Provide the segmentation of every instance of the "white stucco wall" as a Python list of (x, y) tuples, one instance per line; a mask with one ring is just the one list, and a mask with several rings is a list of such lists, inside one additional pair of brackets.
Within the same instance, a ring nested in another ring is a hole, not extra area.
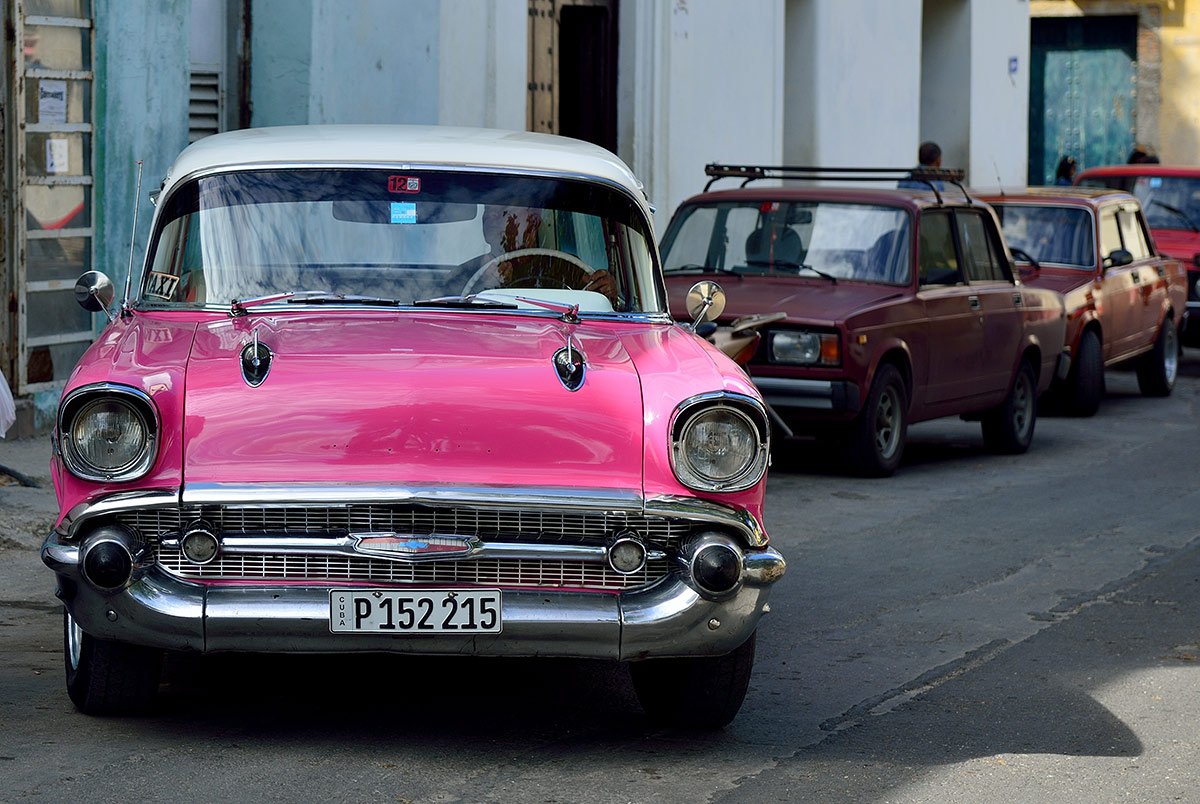
[(444, 125), (476, 126), (523, 130), (526, 125), (526, 107), (528, 92), (528, 0), (442, 0), (440, 19), (440, 51), (444, 55), (439, 64), (438, 122)]
[(908, 166), (915, 161), (920, 119), (921, 0), (787, 0), (787, 71), (784, 157), (788, 164), (832, 166), (847, 165)]
[(358, 0), (351, 4), (341, 0), (313, 0), (312, 51), (308, 123), (398, 123), (431, 124), (439, 121), (440, 4), (438, 0)]
[[(1025, 184), (1027, 176), (1029, 79), (1029, 4), (1024, 0), (971, 0), (970, 148), (968, 166), (968, 180), (978, 185), (992, 184), (998, 177), (1002, 184), (1013, 185)], [(1009, 74), (1010, 59), (1016, 58), (1016, 72)]]
[(924, 0), (921, 52), (921, 94), (920, 141), (933, 140), (943, 149), (943, 167), (968, 169), (971, 146), (970, 126), (972, 59), (971, 34), (971, 10), (969, 0)]
[(623, 6), (632, 16), (637, 39), (631, 44), (623, 34), (622, 48), (635, 47), (631, 65), (623, 58), (622, 70), (632, 69), (634, 75), (623, 75), (619, 118), (633, 115), (633, 126), (621, 125), (622, 137), (633, 137), (619, 148), (647, 186), (648, 196), (657, 209), (656, 225), (660, 233), (674, 208), (685, 198), (703, 189), (706, 179), (702, 170), (708, 162), (778, 164), (782, 156), (784, 0), (744, 0), (735, 4), (721, 0), (673, 0), (669, 3), (642, 3)]

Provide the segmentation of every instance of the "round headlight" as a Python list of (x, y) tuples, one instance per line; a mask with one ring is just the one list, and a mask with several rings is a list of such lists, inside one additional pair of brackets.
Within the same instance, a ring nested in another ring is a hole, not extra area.
[(71, 428), (71, 439), (78, 457), (85, 463), (100, 471), (116, 473), (133, 465), (146, 449), (148, 432), (146, 425), (139, 413), (130, 405), (121, 400), (106, 398), (90, 402), (81, 409)]
[(60, 428), (64, 461), (72, 473), (84, 479), (95, 480), (130, 480), (145, 474), (152, 465), (155, 454), (156, 425), (149, 408), (151, 403), (144, 401), (133, 392), (120, 392), (110, 388), (98, 393), (91, 389), (64, 402)]
[(735, 490), (747, 488), (757, 481), (765, 467), (763, 444), (759, 429), (745, 413), (733, 406), (717, 405), (699, 411), (688, 418), (679, 431), (674, 450), (676, 472), (681, 482), (690, 487), (707, 490)]

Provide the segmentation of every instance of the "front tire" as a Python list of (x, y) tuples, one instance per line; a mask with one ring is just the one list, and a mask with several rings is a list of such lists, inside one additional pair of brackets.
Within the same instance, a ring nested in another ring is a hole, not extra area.
[(1064, 396), (1069, 413), (1083, 417), (1093, 416), (1099, 408), (1105, 389), (1104, 366), (1100, 339), (1094, 330), (1089, 329), (1082, 334)]
[(729, 654), (713, 657), (655, 659), (631, 663), (629, 669), (636, 694), (647, 716), (654, 722), (683, 728), (707, 730), (720, 728), (728, 724), (738, 713), (747, 691), (754, 660), (756, 634), (752, 633), (748, 640)]
[(1138, 360), (1136, 367), (1139, 388), (1143, 395), (1154, 397), (1170, 396), (1178, 374), (1179, 356), (1178, 334), (1172, 319), (1168, 317), (1164, 319), (1151, 351)]
[(1019, 367), (1008, 394), (1002, 404), (984, 414), (981, 420), (982, 432), (985, 444), (992, 451), (1005, 454), (1020, 454), (1027, 451), (1032, 442), (1037, 417), (1037, 384), (1033, 369), (1028, 362), (1023, 361)]
[(119, 642), (97, 639), (84, 632), (68, 611), (64, 611), (64, 654), (67, 692), (79, 711), (89, 715), (128, 715), (145, 713), (152, 706), (160, 680), (163, 655), (162, 651)]
[(846, 447), (846, 457), (849, 468), (853, 473), (868, 477), (890, 477), (900, 465), (906, 441), (908, 399), (904, 382), (898, 370), (892, 364), (883, 364), (878, 369), (863, 409), (852, 424)]

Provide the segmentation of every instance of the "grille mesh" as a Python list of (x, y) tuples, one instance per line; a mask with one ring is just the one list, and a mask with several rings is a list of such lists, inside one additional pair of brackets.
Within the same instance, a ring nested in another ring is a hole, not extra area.
[(215, 506), (128, 511), (118, 515), (118, 521), (139, 531), (158, 551), (158, 562), (163, 569), (179, 577), (198, 580), (222, 580), (342, 582), (373, 582), (391, 584), (457, 584), (529, 588), (565, 588), (619, 591), (647, 586), (669, 573), (666, 559), (651, 560), (638, 574), (622, 575), (600, 562), (535, 559), (474, 559), (404, 562), (360, 556), (332, 556), (312, 554), (222, 555), (208, 565), (194, 565), (177, 550), (158, 546), (158, 541), (168, 534), (177, 535), (186, 524), (202, 518), (223, 535), (297, 536), (314, 537), (351, 533), (384, 532), (418, 536), (439, 534), (477, 537), (485, 541), (576, 544), (604, 544), (619, 530), (634, 529), (654, 548), (668, 550), (679, 547), (690, 529), (689, 521), (602, 513), (529, 510), (498, 510), (407, 505), (357, 504), (345, 506), (225, 507)]
[(406, 563), (368, 558), (313, 555), (223, 555), (207, 565), (196, 565), (187, 561), (177, 549), (160, 548), (157, 561), (167, 571), (180, 577), (199, 580), (297, 580), (335, 583), (357, 581), (393, 584), (445, 584), (537, 588), (567, 588), (618, 591), (640, 587), (656, 581), (668, 573), (667, 560), (650, 560), (642, 571), (629, 575), (618, 574), (604, 564), (576, 561), (520, 559), (489, 559)]

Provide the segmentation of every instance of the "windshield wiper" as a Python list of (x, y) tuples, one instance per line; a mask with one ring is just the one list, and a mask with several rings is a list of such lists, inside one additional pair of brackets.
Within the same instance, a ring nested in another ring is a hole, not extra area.
[(477, 298), (474, 294), (466, 296), (447, 296), (416, 300), (412, 301), (412, 306), (421, 306), (455, 308), (514, 309), (518, 309), (518, 304), (489, 299)]
[(668, 269), (664, 269), (664, 273), (679, 273), (692, 272), (715, 273), (727, 276), (737, 277), (742, 280), (743, 276), (740, 272), (730, 269), (692, 263)]
[(1159, 206), (1183, 220), (1192, 232), (1200, 232), (1200, 229), (1187, 213), (1178, 208), (1156, 199), (1151, 201), (1151, 204)]
[(837, 278), (808, 264), (782, 260), (767, 261), (763, 260), (747, 260), (747, 265), (752, 265), (769, 267), (774, 266), (781, 266), (798, 271), (803, 270), (808, 270), (830, 281), (836, 285), (837, 283)]
[(288, 303), (327, 304), (350, 304), (399, 306), (400, 302), (396, 299), (352, 294), (330, 293), (321, 292), (308, 294), (297, 294), (288, 299)]

